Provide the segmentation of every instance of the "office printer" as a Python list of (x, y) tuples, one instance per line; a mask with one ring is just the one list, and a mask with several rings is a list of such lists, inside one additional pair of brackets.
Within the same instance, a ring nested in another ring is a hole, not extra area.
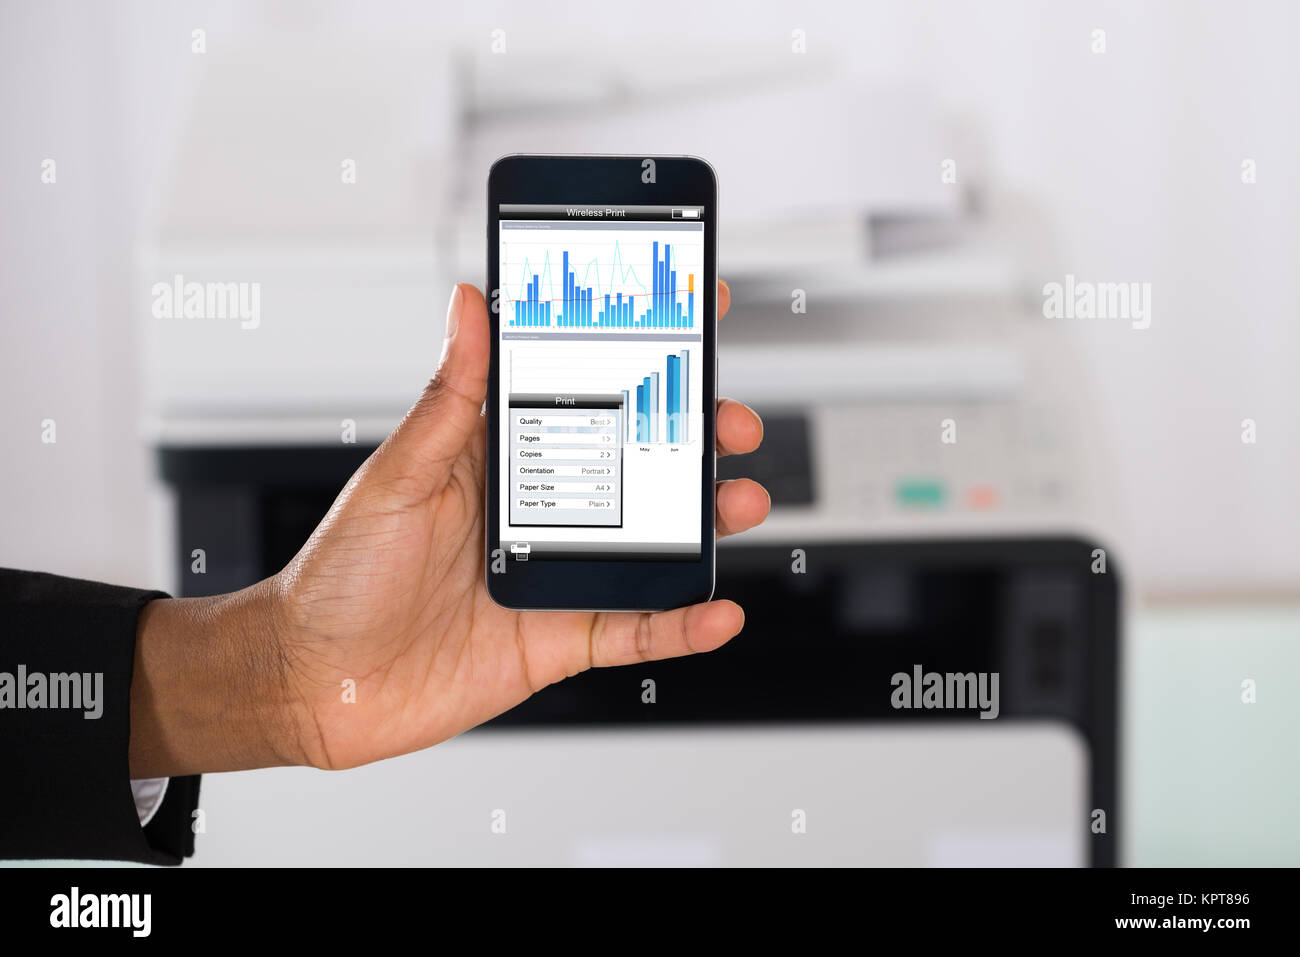
[[(365, 157), (385, 171), (348, 190), (328, 176), (284, 188), (242, 177), (242, 148), (183, 133), (139, 271), (141, 290), (176, 276), (261, 283), (260, 325), (157, 318), (140, 302), (146, 434), (158, 461), (162, 574), (181, 595), (228, 591), (275, 571), (292, 556), (350, 475), (418, 393), (438, 356), (445, 288), (482, 274), (482, 177), (494, 156), (513, 151), (606, 151), (656, 130), (657, 152), (695, 152), (713, 161), (722, 185), (720, 268), (734, 295), (719, 337), (719, 390), (752, 403), (766, 419), (765, 445), (757, 454), (720, 460), (719, 476), (752, 475), (770, 487), (774, 509), (766, 525), (719, 546), (718, 595), (740, 600), (749, 612), (744, 634), (712, 656), (586, 674), (548, 689), (485, 727), (423, 753), (323, 781), (301, 770), (266, 771), (205, 781), (205, 802), (240, 821), (218, 841), (201, 842), (196, 863), (995, 864), (1109, 865), (1117, 862), (1120, 580), (1103, 449), (1082, 397), (1093, 387), (1056, 329), (1042, 322), (1031, 268), (1034, 220), (963, 165), (955, 183), (944, 180), (942, 158), (968, 154), (924, 93), (794, 77), (858, 122), (811, 127), (756, 151), (735, 133), (808, 98), (807, 87), (773, 86), (695, 102), (620, 90), (620, 108), (594, 127), (567, 110), (563, 91), (522, 114), (502, 106), (500, 77), (412, 88), (397, 54), (383, 71), (338, 62), (340, 84), (392, 83), (372, 96), (339, 99), (286, 84), (270, 101), (215, 55), (195, 98), (192, 131), (237, 103), (259, 147), (303, 168), (338, 150), (325, 120), (343, 110), (368, 111)], [(985, 720), (976, 709), (893, 707), (894, 675), (999, 675), (998, 717)], [(467, 824), (498, 808), (511, 815), (509, 842)], [(410, 137), (411, 116), (431, 116), (432, 129)], [(206, 549), (206, 574), (192, 572), (192, 548)], [(730, 118), (725, 130), (709, 120), (722, 107)]]

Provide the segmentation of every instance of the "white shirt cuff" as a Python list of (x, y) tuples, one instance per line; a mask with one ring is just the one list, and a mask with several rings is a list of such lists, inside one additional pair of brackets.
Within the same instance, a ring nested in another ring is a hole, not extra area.
[(134, 780), (130, 781), (140, 825), (145, 827), (152, 819), (163, 802), (166, 792), (169, 778), (161, 778)]

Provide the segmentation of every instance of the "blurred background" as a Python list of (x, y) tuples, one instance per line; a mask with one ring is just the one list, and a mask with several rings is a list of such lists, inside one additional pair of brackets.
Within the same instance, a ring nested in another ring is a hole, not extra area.
[[(767, 525), (719, 548), (719, 591), (747, 603), (750, 625), (717, 659), (580, 677), (489, 727), (420, 754), (337, 776), (297, 769), (205, 777), (196, 863), (810, 863), (1298, 864), (1300, 629), (1300, 329), (1299, 7), (1278, 3), (751, 3), (734, 9), (668, 0), (649, 8), (592, 3), (15, 3), (0, 6), (0, 289), (3, 293), (0, 563), (193, 595), (236, 589), (278, 569), (295, 551), (351, 472), (415, 399), (439, 356), (446, 299), (454, 280), (484, 281), (485, 178), (492, 159), (509, 152), (687, 153), (708, 158), (720, 178), (719, 269), (734, 293), (719, 339), (720, 387), (765, 414), (766, 449), (725, 466), (768, 482), (775, 503)], [(992, 723), (890, 711), (889, 674), (913, 666), (1002, 672), (1003, 717)], [(185, 281), (260, 284), (260, 320), (159, 318), (153, 285)], [(1045, 318), (1045, 285), (1071, 282), (1149, 284), (1149, 328), (1127, 318)], [(495, 809), (510, 814), (508, 837), (488, 831)], [(658, 681), (659, 703), (641, 704), (643, 679)], [(789, 572), (794, 548), (809, 556), (807, 576)], [(791, 835), (794, 810), (807, 812), (807, 835)]]

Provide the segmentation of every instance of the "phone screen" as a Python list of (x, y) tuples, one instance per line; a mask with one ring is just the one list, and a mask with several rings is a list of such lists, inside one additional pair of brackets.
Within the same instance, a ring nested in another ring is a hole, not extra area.
[(704, 447), (704, 371), (705, 275), (705, 218), (710, 212), (705, 206), (499, 205), (498, 389), (499, 539), (511, 561), (699, 561), (701, 554), (701, 455), (713, 453)]

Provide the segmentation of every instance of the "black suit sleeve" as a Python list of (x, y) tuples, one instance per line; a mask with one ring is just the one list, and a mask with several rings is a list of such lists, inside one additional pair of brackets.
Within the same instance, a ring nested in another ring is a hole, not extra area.
[(129, 776), (130, 695), (138, 614), (147, 602), (167, 595), (44, 574), (0, 569), (0, 859), (100, 859), (174, 865), (193, 853), (192, 813), (198, 804), (199, 777), (171, 778), (163, 804), (146, 827), (140, 827)]

